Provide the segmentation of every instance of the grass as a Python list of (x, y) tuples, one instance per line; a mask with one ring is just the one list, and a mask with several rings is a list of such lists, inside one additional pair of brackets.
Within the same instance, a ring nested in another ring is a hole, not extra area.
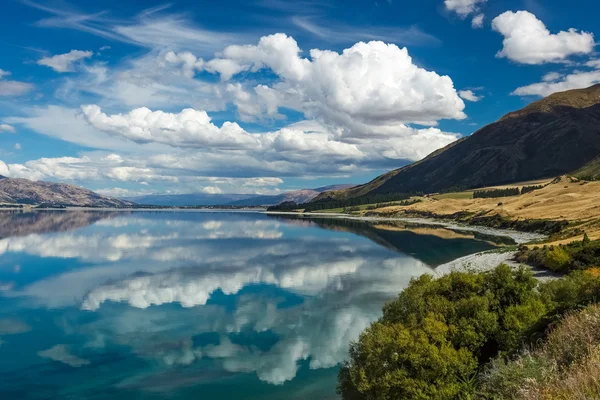
[(567, 314), (556, 328), (550, 333), (546, 342), (532, 350), (525, 350), (515, 358), (511, 359), (500, 357), (494, 360), (480, 378), (482, 383), (484, 398), (522, 400), (579, 400), (596, 399), (600, 397), (600, 339), (600, 305), (595, 304), (581, 311), (573, 311)]

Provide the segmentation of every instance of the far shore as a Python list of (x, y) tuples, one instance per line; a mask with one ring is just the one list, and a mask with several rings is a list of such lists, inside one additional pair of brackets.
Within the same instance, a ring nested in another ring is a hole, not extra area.
[[(468, 232), (476, 232), (492, 236), (511, 238), (518, 245), (540, 242), (547, 239), (546, 235), (509, 229), (501, 229), (482, 226), (461, 224), (451, 221), (441, 219), (408, 217), (387, 215), (366, 216), (343, 213), (313, 212), (309, 213), (295, 212), (274, 212), (268, 211), (264, 208), (254, 208), (236, 209), (212, 207), (204, 208), (180, 208), (176, 207), (162, 208), (107, 208), (85, 207), (47, 208), (30, 208), (2, 208), (0, 211), (55, 211), (74, 212), (78, 211), (97, 212), (188, 212), (210, 213), (211, 212), (256, 213), (278, 215), (294, 215), (305, 219), (320, 218), (334, 218), (373, 222), (383, 222), (390, 221), (403, 222), (418, 225), (427, 225), (445, 228), (457, 231)], [(513, 259), (516, 252), (514, 247), (510, 247), (471, 254), (446, 263), (435, 268), (435, 274), (440, 276), (456, 270), (484, 271), (490, 270), (503, 263), (515, 268), (519, 266)], [(549, 271), (532, 269), (536, 278), (543, 280), (556, 278), (560, 276)]]

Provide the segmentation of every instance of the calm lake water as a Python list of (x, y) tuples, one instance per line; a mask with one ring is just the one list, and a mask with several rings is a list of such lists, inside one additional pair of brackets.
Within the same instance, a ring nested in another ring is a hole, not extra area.
[(366, 222), (336, 218), (303, 218), (239, 212), (166, 212), (42, 211), (29, 213), (0, 211), (0, 399), (315, 399), (334, 399), (338, 366), (346, 357), (349, 342), (356, 339), (361, 331), (380, 316), (382, 304), (396, 296), (414, 276), (433, 272), (436, 266), (465, 255), (507, 244), (510, 240), (428, 226)]

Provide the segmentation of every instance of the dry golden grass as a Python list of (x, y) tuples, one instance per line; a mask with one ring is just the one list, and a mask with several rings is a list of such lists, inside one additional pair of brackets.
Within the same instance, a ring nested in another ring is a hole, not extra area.
[(490, 369), (482, 376), (484, 391), (495, 399), (514, 400), (585, 400), (600, 399), (600, 305), (592, 305), (581, 311), (573, 311), (566, 315), (561, 323), (549, 335), (546, 343), (532, 351), (525, 351), (517, 358), (504, 363), (501, 357), (493, 362)]
[(580, 312), (573, 312), (566, 316), (558, 328), (551, 333), (541, 353), (546, 359), (552, 360), (557, 367), (554, 373), (554, 377), (547, 384), (531, 385), (531, 390), (524, 393), (522, 399), (551, 400), (583, 400), (600, 399), (600, 305), (593, 305)]
[(571, 368), (561, 379), (555, 380), (541, 393), (540, 400), (585, 400), (600, 399), (600, 349), (595, 347), (590, 355), (582, 362)]
[[(510, 197), (483, 199), (479, 198), (475, 199), (445, 198), (440, 199), (430, 198), (425, 198), (420, 202), (407, 207), (389, 207), (375, 211), (385, 215), (389, 215), (406, 210), (412, 211), (428, 212), (439, 215), (450, 215), (460, 212), (473, 212), (491, 215), (496, 214), (515, 219), (537, 219), (564, 220), (580, 223), (579, 227), (587, 232), (591, 239), (600, 239), (600, 182), (584, 182), (564, 177), (556, 182), (550, 184), (544, 188), (523, 195)], [(543, 184), (549, 181), (538, 181), (536, 182), (527, 182), (527, 184)], [(506, 187), (514, 187), (522, 184), (506, 185)], [(575, 237), (566, 241), (571, 241), (581, 238)]]

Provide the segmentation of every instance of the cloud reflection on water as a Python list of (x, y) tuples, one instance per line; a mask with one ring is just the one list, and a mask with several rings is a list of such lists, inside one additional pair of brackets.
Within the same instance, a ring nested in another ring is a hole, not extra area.
[[(381, 313), (381, 306), (404, 288), (412, 277), (432, 271), (427, 264), (411, 256), (386, 249), (367, 239), (345, 232), (325, 231), (313, 223), (297, 221), (295, 225), (257, 214), (163, 213), (133, 213), (96, 220), (88, 228), (14, 236), (0, 240), (0, 257), (37, 257), (43, 265), (43, 259), (69, 259), (76, 263), (75, 267), (59, 269), (29, 282), (13, 285), (0, 294), (22, 309), (49, 310), (62, 315), (60, 325), (65, 335), (65, 342), (44, 355), (85, 366), (79, 360), (90, 362), (117, 346), (125, 346), (138, 358), (156, 363), (152, 371), (133, 371), (117, 386), (133, 387), (142, 380), (172, 375), (168, 371), (179, 371), (182, 386), (194, 385), (194, 378), (202, 371), (211, 376), (249, 373), (270, 384), (280, 384), (294, 379), (302, 364), (316, 370), (335, 366), (346, 358), (349, 343)], [(84, 338), (82, 342), (70, 343), (68, 337)], [(463, 238), (462, 246), (466, 248), (471, 242)], [(411, 247), (421, 244), (412, 240)]]

